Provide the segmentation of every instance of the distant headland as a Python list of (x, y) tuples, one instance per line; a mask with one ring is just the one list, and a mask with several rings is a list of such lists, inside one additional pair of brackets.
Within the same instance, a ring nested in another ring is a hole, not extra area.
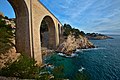
[(111, 37), (103, 34), (95, 33), (87, 33), (86, 36), (89, 40), (101, 40), (110, 39), (114, 39)]

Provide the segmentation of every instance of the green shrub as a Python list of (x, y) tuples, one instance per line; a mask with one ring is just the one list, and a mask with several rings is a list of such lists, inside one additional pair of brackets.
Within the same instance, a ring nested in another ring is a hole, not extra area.
[(12, 44), (12, 40), (14, 37), (12, 32), (13, 28), (12, 30), (11, 25), (6, 25), (6, 22), (0, 19), (0, 53), (2, 53), (2, 54), (7, 52), (10, 48), (14, 46), (13, 42)]
[[(16, 62), (11, 63), (7, 63), (6, 66), (7, 67), (2, 68), (0, 71), (0, 76), (10, 77), (14, 77), (22, 79), (30, 79), (45, 80), (63, 80), (62, 76), (63, 77), (64, 77), (63, 68), (65, 66), (59, 66), (54, 69), (53, 70), (51, 73), (40, 74), (40, 72), (48, 72), (48, 70), (44, 68), (41, 68), (37, 66), (35, 66), (36, 63), (34, 59), (30, 58), (25, 55), (22, 54), (18, 59), (19, 60), (14, 61)], [(51, 76), (55, 75), (54, 76), (56, 77), (51, 78)]]
[(36, 78), (40, 75), (38, 75), (39, 71), (39, 68), (36, 66), (33, 65), (36, 63), (34, 59), (30, 58), (25, 55), (21, 55), (18, 59), (17, 61), (16, 59), (16, 61), (12, 63), (6, 64), (6, 67), (1, 69), (0, 74), (0, 76), (13, 77), (17, 77), (23, 79), (29, 79)]
[(70, 35), (72, 30), (72, 27), (68, 24), (64, 24), (63, 28), (64, 30), (63, 35), (66, 36)]
[(64, 24), (63, 28), (64, 30), (63, 35), (66, 36), (70, 35), (70, 34), (75, 36), (75, 38), (79, 38), (79, 35), (84, 36), (85, 36), (85, 33), (84, 32), (79, 30), (79, 29), (72, 28), (69, 24)]

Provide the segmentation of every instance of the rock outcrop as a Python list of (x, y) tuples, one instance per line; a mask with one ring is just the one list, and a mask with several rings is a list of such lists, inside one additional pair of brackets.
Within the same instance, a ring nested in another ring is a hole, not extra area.
[(20, 55), (20, 53), (16, 53), (16, 50), (14, 46), (13, 48), (11, 48), (8, 52), (4, 54), (0, 54), (0, 69), (6, 66), (6, 64), (14, 62), (16, 59), (17, 61), (17, 59)]
[(76, 49), (84, 49), (91, 48), (95, 48), (95, 47), (87, 38), (80, 35), (79, 38), (75, 38), (73, 35), (69, 35), (68, 37), (63, 40), (61, 41), (63, 41), (59, 46), (57, 50), (59, 52), (66, 53), (64, 54), (69, 54), (73, 53)]

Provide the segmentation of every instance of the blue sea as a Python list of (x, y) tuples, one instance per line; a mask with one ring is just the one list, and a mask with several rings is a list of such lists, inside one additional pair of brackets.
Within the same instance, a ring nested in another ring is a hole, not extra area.
[(48, 63), (54, 65), (55, 67), (59, 67), (58, 72), (57, 70), (56, 74), (54, 73), (56, 77), (63, 78), (71, 80), (120, 80), (120, 36), (116, 36), (111, 36), (115, 39), (99, 40), (91, 40), (92, 43), (98, 47), (93, 49), (89, 49), (77, 50), (76, 52), (76, 56), (72, 57), (67, 57), (61, 56), (56, 53), (52, 55), (47, 58), (46, 63)]

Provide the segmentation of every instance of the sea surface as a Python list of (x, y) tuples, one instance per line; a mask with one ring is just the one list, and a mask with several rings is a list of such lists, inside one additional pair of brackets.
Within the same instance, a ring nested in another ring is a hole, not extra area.
[(57, 55), (59, 54), (54, 54), (48, 57), (47, 58), (46, 63), (48, 63), (54, 65), (55, 67), (59, 67), (60, 70), (57, 71), (55, 75), (56, 76), (60, 78), (63, 78), (71, 80), (120, 80), (120, 36), (116, 36), (118, 35), (114, 36), (111, 36), (115, 39), (99, 40), (91, 40), (97, 47), (98, 48), (91, 49), (77, 50), (76, 52), (76, 56), (72, 57), (68, 57)]

